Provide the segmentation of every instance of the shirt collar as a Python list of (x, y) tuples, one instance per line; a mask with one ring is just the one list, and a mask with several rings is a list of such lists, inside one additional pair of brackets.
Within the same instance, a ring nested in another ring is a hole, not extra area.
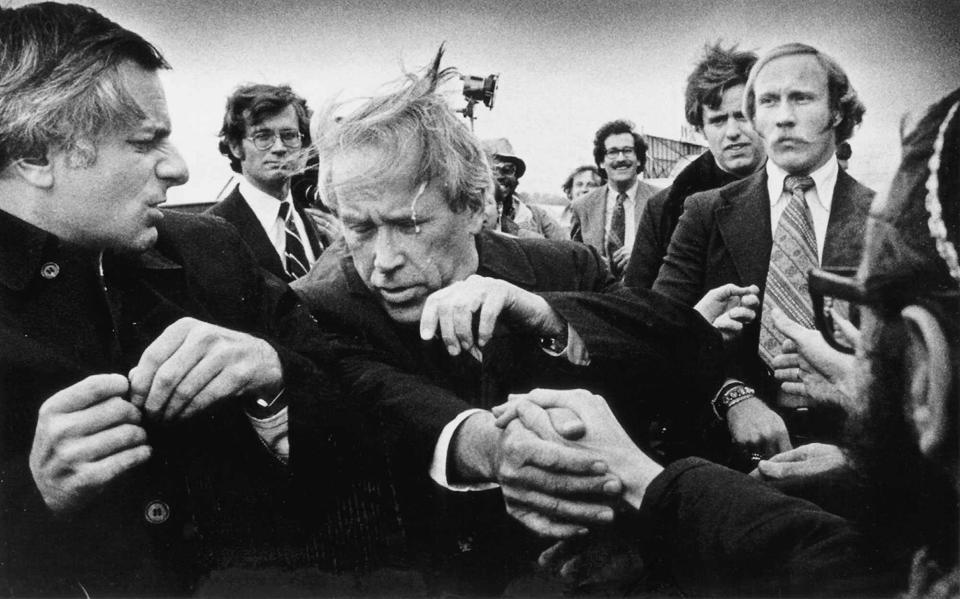
[[(638, 175), (631, 187), (626, 190), (627, 202), (631, 202), (635, 199), (639, 186), (640, 179)], [(607, 198), (610, 200), (615, 200), (617, 196), (620, 192), (614, 188), (608, 183), (607, 190)]]
[[(824, 209), (829, 212), (832, 204), (833, 194), (837, 179), (839, 166), (834, 155), (827, 162), (810, 175), (816, 187), (816, 199)], [(776, 204), (782, 194), (785, 178), (789, 175), (784, 169), (775, 164), (772, 160), (768, 159), (765, 166), (767, 177), (767, 183), (768, 193), (771, 205)]]
[[(239, 183), (238, 188), (240, 193), (246, 201), (265, 230), (270, 231), (274, 226), (279, 214), (280, 203), (278, 199), (262, 191), (249, 182), (246, 178), (242, 178)], [(290, 201), (292, 197), (289, 191), (284, 201)]]

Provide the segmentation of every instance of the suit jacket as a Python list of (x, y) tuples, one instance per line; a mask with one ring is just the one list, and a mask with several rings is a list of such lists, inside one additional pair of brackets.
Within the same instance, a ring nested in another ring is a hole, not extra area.
[[(763, 296), (772, 245), (770, 206), (766, 185), (766, 170), (761, 170), (746, 178), (717, 189), (696, 194), (688, 198), (653, 289), (692, 306), (709, 290), (727, 283), (742, 285), (757, 284)], [(822, 266), (856, 266), (861, 256), (866, 219), (874, 192), (860, 184), (841, 169), (838, 173), (821, 261)], [(754, 386), (766, 397), (774, 397), (778, 386), (758, 355), (758, 348), (761, 314), (747, 326), (730, 351), (729, 373)]]
[[(601, 254), (606, 255), (606, 212), (606, 193), (609, 187), (605, 185), (595, 189), (586, 195), (571, 201), (572, 216), (571, 221), (571, 232), (579, 230), (579, 238), (574, 240), (583, 242), (599, 250)], [(635, 198), (634, 211), (634, 222), (637, 226), (641, 221), (641, 217), (648, 200), (661, 190), (650, 184), (640, 180), (638, 186)]]
[[(221, 217), (233, 225), (247, 245), (252, 251), (260, 267), (285, 281), (291, 280), (277, 251), (250, 207), (239, 191), (239, 187), (235, 187), (233, 191), (224, 199), (208, 209), (205, 213)], [(326, 243), (302, 205), (294, 201), (294, 206), (305, 226), (308, 241), (315, 257), (319, 257)]]
[[(691, 406), (684, 397), (708, 397), (720, 382), (720, 349), (715, 331), (688, 308), (650, 292), (638, 296), (615, 283), (596, 249), (567, 241), (514, 238), (484, 230), (478, 235), (479, 275), (502, 279), (539, 294), (583, 337), (592, 360), (589, 368), (571, 366), (567, 360), (546, 355), (535, 336), (500, 325), (484, 351), (482, 365), (467, 354), (450, 358), (441, 341), (423, 342), (416, 327), (395, 324), (361, 280), (350, 257), (339, 244), (331, 247), (308, 275), (292, 284), (326, 331), (348, 394), (384, 443), (401, 496), (406, 528), (437, 546), (443, 555), (432, 564), (466, 580), (479, 579), (482, 584), (469, 590), (491, 595), (519, 562), (520, 543), (504, 543), (503, 535), (518, 525), (506, 518), (499, 491), (465, 494), (442, 491), (428, 478), (428, 469), (441, 429), (461, 412), (473, 407), (487, 408), (505, 401), (508, 392), (521, 392), (536, 388), (587, 388), (605, 396), (641, 444), (646, 444), (651, 408), (659, 397), (671, 406)], [(299, 426), (311, 430), (311, 416), (291, 412), (291, 436)], [(460, 568), (453, 564), (464, 547), (473, 547)]]
[[(27, 464), (40, 406), (49, 396), (95, 373), (127, 373), (138, 362), (144, 349), (170, 324), (187, 316), (256, 335), (270, 342), (281, 357), (288, 401), (318, 400), (318, 389), (330, 389), (329, 382), (301, 352), (321, 360), (322, 348), (311, 333), (313, 322), (287, 288), (266, 280), (234, 230), (218, 219), (168, 212), (160, 224), (156, 247), (140, 255), (104, 254), (102, 279), (98, 254), (73, 247), (10, 215), (0, 211), (0, 481), (0, 593), (19, 596), (54, 595), (182, 595), (209, 569), (262, 563), (284, 566), (322, 561), (316, 549), (300, 541), (303, 525), (294, 519), (285, 486), (288, 474), (261, 443), (236, 400), (224, 402), (187, 421), (163, 425), (145, 424), (153, 454), (150, 460), (109, 485), (88, 506), (66, 517), (54, 518), (36, 487)], [(298, 547), (299, 555), (285, 553), (289, 542)]]
[(624, 273), (624, 285), (651, 288), (656, 278), (683, 209), (686, 198), (697, 192), (722, 187), (740, 178), (720, 169), (711, 151), (706, 151), (681, 171), (670, 186), (654, 195), (647, 203), (639, 222), (630, 259)]

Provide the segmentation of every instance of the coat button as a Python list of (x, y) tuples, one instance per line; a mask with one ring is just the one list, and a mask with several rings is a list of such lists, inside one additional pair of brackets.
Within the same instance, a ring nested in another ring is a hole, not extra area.
[(60, 268), (58, 264), (53, 262), (49, 262), (44, 264), (41, 268), (41, 276), (45, 279), (53, 279), (57, 277), (60, 271)]
[(161, 524), (165, 522), (169, 519), (171, 511), (169, 505), (162, 501), (158, 500), (153, 500), (145, 508), (144, 516), (147, 522), (151, 524)]

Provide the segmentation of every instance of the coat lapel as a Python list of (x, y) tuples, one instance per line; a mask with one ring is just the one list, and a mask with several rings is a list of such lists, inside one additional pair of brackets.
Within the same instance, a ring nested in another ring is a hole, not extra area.
[(859, 263), (862, 251), (866, 221), (874, 194), (871, 190), (861, 185), (844, 171), (840, 169), (834, 191), (821, 264), (824, 267), (856, 267)]
[(741, 284), (756, 284), (762, 287), (765, 283), (767, 269), (772, 242), (770, 231), (770, 209), (766, 185), (766, 171), (762, 170), (742, 181), (742, 185), (736, 185), (731, 189), (724, 188), (721, 192), (722, 201), (716, 210), (716, 217), (721, 236), (739, 275)]
[(234, 225), (244, 241), (253, 252), (260, 266), (277, 276), (287, 280), (288, 277), (276, 249), (270, 241), (253, 212), (236, 187), (233, 192), (218, 205), (211, 209), (211, 213), (222, 217)]

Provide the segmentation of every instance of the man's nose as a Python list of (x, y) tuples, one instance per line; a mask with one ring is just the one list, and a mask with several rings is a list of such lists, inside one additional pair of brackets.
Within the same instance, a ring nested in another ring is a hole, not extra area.
[(171, 187), (185, 184), (189, 178), (189, 170), (183, 158), (175, 146), (168, 143), (164, 154), (158, 162), (155, 170), (158, 177)]
[(404, 259), (403, 252), (396, 235), (391, 232), (388, 227), (383, 227), (378, 230), (374, 244), (374, 269), (379, 272), (383, 273), (387, 273), (397, 269), (403, 264)]

